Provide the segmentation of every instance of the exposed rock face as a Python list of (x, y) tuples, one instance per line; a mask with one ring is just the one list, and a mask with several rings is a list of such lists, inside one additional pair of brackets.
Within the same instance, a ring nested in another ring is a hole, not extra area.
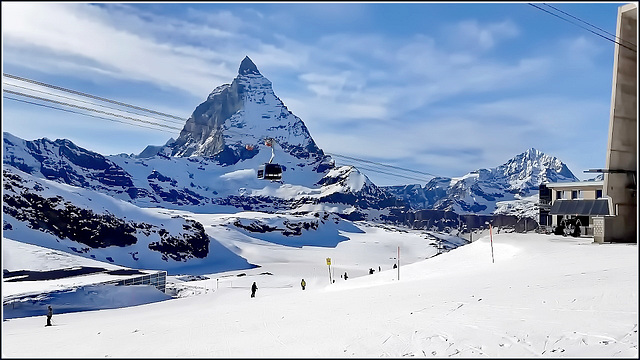
[(196, 156), (213, 157), (222, 164), (229, 165), (256, 156), (260, 150), (270, 151), (264, 144), (265, 138), (273, 138), (284, 151), (300, 159), (315, 159), (324, 157), (323, 152), (317, 147), (302, 120), (291, 113), (273, 91), (271, 82), (258, 71), (257, 66), (246, 56), (239, 67), (238, 75), (232, 83), (219, 86), (208, 96), (207, 100), (198, 106), (186, 123), (177, 140), (168, 146), (170, 155), (183, 157)]

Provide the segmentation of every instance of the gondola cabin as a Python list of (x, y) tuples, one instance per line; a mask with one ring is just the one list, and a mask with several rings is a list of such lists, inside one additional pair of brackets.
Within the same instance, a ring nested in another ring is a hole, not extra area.
[(258, 179), (273, 180), (280, 180), (282, 177), (282, 167), (278, 164), (270, 163), (266, 163), (258, 167), (257, 174)]

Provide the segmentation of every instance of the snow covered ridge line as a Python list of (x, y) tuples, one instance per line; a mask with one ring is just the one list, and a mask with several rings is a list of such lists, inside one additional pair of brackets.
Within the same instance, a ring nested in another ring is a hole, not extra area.
[(204, 213), (218, 212), (221, 207), (270, 212), (293, 210), (308, 205), (315, 205), (320, 203), (355, 204), (361, 208), (383, 208), (395, 198), (373, 184), (354, 167), (338, 167), (322, 173), (317, 172), (321, 164), (307, 163), (291, 156), (279, 160), (287, 167), (284, 184), (271, 183), (256, 179), (256, 169), (261, 163), (258, 159), (242, 162), (232, 166), (220, 166), (215, 160), (199, 157), (180, 158), (159, 155), (143, 159), (125, 155), (103, 156), (78, 147), (69, 141), (43, 139), (31, 141), (23, 140), (4, 132), (4, 164), (21, 170), (35, 176), (100, 192), (121, 200), (127, 201), (142, 207), (160, 207), (187, 210)]
[(423, 186), (417, 185), (396, 186), (384, 187), (387, 191), (404, 200), (414, 209), (450, 210), (460, 214), (467, 214), (471, 213), (487, 215), (492, 214), (514, 215), (536, 219), (538, 210), (533, 199), (538, 195), (539, 185), (545, 182), (579, 181), (563, 162), (556, 158), (545, 154), (538, 150), (531, 148), (509, 160), (502, 165), (489, 169), (478, 169), (458, 178), (436, 177)]

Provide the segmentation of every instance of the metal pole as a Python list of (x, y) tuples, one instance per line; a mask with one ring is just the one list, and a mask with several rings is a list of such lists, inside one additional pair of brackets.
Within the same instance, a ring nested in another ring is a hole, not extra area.
[(490, 230), (490, 237), (491, 249), (492, 259), (492, 263), (496, 262), (494, 260), (494, 255), (492, 239), (492, 226), (493, 225), (489, 224)]
[(398, 280), (400, 280), (400, 248), (398, 245), (397, 252), (397, 264)]

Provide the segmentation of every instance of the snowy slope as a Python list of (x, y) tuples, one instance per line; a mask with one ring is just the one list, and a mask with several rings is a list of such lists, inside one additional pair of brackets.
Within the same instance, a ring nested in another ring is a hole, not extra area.
[(208, 237), (201, 223), (174, 215), (158, 208), (142, 208), (97, 192), (31, 176), (18, 170), (5, 168), (3, 172), (3, 237), (23, 242), (77, 254), (81, 256), (132, 268), (163, 269), (172, 272), (176, 269), (206, 263), (201, 271), (211, 271), (215, 269), (244, 268), (252, 266), (241, 258), (233, 255)]
[[(169, 274), (183, 273), (198, 274), (251, 268), (256, 266), (241, 252), (232, 251), (239, 245), (227, 242), (229, 237), (242, 242), (259, 242), (297, 248), (304, 246), (317, 246), (332, 247), (362, 231), (351, 222), (335, 214), (348, 210), (348, 203), (341, 210), (320, 202), (305, 205), (303, 211), (296, 213), (273, 213), (249, 211), (224, 211), (216, 213), (195, 213), (184, 210), (142, 207), (90, 190), (35, 177), (8, 166), (3, 171), (4, 188), (3, 209), (3, 234), (6, 238), (77, 254), (81, 256), (133, 268), (168, 270)], [(331, 177), (351, 188), (365, 188), (366, 182), (349, 170)], [(327, 183), (309, 197), (326, 198), (332, 195), (336, 187), (343, 188), (336, 183)], [(294, 199), (305, 189), (287, 184), (264, 189), (276, 192), (289, 191)]]
[[(271, 259), (270, 252), (254, 252), (252, 260), (262, 262), (262, 268), (249, 270), (242, 276), (236, 272), (189, 283), (207, 290), (198, 295), (127, 308), (54, 315), (52, 328), (44, 328), (45, 315), (2, 322), (3, 357), (136, 357), (161, 358), (174, 357), (337, 358), (411, 357), (516, 358), (546, 357), (557, 358), (638, 358), (638, 253), (636, 244), (593, 244), (592, 239), (533, 234), (493, 234), (494, 263), (488, 236), (443, 254), (401, 266), (400, 273), (383, 263), (383, 271), (368, 275), (365, 270), (374, 263), (361, 263), (362, 258), (394, 257), (395, 247), (372, 247), (374, 242), (384, 243), (388, 233), (366, 232), (360, 240), (341, 242), (331, 254), (311, 246), (280, 253)], [(329, 256), (341, 266), (336, 275), (347, 269), (350, 275), (348, 280), (337, 278), (335, 284), (329, 284), (324, 258)], [(401, 256), (413, 257), (420, 251), (402, 246)], [(257, 298), (249, 298), (249, 287), (254, 280), (258, 285)], [(299, 284), (303, 276), (308, 283), (307, 289), (302, 291)], [(358, 242), (370, 244), (363, 248)]]

